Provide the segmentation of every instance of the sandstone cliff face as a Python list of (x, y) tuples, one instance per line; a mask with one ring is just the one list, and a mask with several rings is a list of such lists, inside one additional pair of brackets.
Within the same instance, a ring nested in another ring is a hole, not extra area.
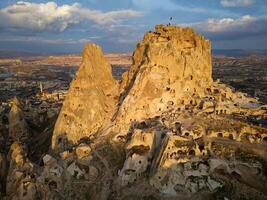
[(88, 137), (91, 133), (96, 132), (103, 124), (105, 120), (109, 119), (112, 110), (115, 104), (115, 100), (117, 93), (117, 84), (112, 76), (110, 63), (109, 65), (105, 60), (101, 48), (94, 44), (88, 44), (84, 49), (82, 63), (77, 73), (75, 78), (71, 84), (68, 94), (59, 115), (58, 119), (56, 123), (52, 140), (52, 148), (64, 148), (69, 143), (75, 143), (80, 139), (84, 137)]
[(169, 105), (174, 107), (180, 104), (186, 99), (194, 98), (195, 95), (202, 94), (206, 87), (212, 83), (211, 50), (210, 42), (194, 32), (192, 29), (169, 26), (158, 25), (154, 32), (149, 32), (145, 34), (143, 41), (138, 44), (133, 56), (133, 64), (127, 74), (124, 74), (124, 79), (122, 84), (123, 90), (118, 115), (118, 120), (128, 124), (134, 120), (139, 120), (154, 116), (167, 110)]

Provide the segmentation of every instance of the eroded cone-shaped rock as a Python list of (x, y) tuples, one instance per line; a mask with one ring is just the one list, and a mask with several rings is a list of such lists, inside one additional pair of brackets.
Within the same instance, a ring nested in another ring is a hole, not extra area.
[(112, 78), (111, 65), (105, 61), (101, 48), (94, 44), (87, 44), (84, 49), (82, 62), (74, 80), (72, 82), (55, 126), (52, 141), (52, 148), (57, 148), (66, 146), (69, 143), (76, 143), (80, 138), (86, 137), (95, 132), (102, 126), (105, 120), (109, 118), (115, 105), (115, 101), (114, 99), (118, 93), (116, 81)]
[(7, 199), (23, 199), (21, 200), (36, 199), (37, 197), (37, 190), (35, 176), (33, 170), (33, 165), (29, 160), (26, 153), (25, 148), (26, 147), (21, 144), (22, 143), (16, 142), (11, 145), (8, 158), (9, 160), (9, 166), (7, 178), (6, 187)]
[(13, 141), (22, 141), (24, 142), (28, 140), (29, 138), (29, 131), (27, 123), (24, 118), (23, 112), (22, 111), (20, 107), (20, 103), (18, 99), (16, 98), (14, 98), (11, 103), (12, 105), (11, 109), (8, 116), (9, 122), (9, 139)]
[(129, 123), (135, 119), (139, 120), (154, 116), (158, 113), (165, 111), (171, 106), (180, 104), (184, 99), (188, 99), (196, 94), (202, 93), (206, 86), (212, 83), (211, 50), (210, 42), (194, 32), (193, 29), (159, 25), (154, 32), (148, 32), (144, 37), (143, 41), (138, 44), (133, 56), (133, 64), (128, 74), (124, 74), (124, 78), (122, 87), (125, 91), (120, 100), (122, 104), (118, 113), (118, 120)]

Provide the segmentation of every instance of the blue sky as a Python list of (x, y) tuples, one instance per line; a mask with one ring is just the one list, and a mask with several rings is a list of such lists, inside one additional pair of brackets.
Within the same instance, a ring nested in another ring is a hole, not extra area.
[(132, 51), (137, 43), (143, 36), (145, 31), (152, 30), (156, 24), (168, 24), (169, 17), (173, 17), (173, 24), (184, 26), (191, 26), (198, 32), (205, 35), (205, 37), (211, 40), (214, 49), (267, 49), (267, 5), (266, 0), (84, 0), (80, 1), (70, 0), (52, 1), (34, 0), (30, 1), (0, 0), (0, 49), (5, 50), (11, 50), (52, 53), (67, 52), (80, 52), (85, 42), (92, 42), (100, 44), (106, 52), (119, 52)]

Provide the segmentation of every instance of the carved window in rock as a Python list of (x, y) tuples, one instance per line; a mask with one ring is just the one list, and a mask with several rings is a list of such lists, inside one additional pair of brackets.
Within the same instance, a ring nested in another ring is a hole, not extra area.
[(184, 155), (184, 152), (182, 150), (178, 150), (177, 153), (178, 156), (180, 156)]
[(222, 134), (221, 132), (217, 134), (217, 137), (223, 137), (223, 132)]
[(189, 152), (190, 157), (191, 156), (195, 156), (196, 152), (195, 154), (195, 150), (191, 149)]
[(185, 134), (184, 135), (188, 137), (190, 134), (189, 132), (185, 132)]
[(204, 144), (199, 144), (199, 150), (202, 152), (205, 148)]
[(213, 90), (214, 94), (218, 94), (219, 92), (219, 90), (217, 89), (215, 89)]
[(58, 140), (58, 144), (61, 144), (62, 142), (62, 138), (58, 138), (57, 142)]

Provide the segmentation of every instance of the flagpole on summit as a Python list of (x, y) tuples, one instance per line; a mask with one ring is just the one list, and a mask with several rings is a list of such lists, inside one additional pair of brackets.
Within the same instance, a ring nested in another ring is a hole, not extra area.
[(173, 17), (170, 17), (169, 20), (168, 26), (172, 25), (171, 24), (171, 20), (172, 22)]

